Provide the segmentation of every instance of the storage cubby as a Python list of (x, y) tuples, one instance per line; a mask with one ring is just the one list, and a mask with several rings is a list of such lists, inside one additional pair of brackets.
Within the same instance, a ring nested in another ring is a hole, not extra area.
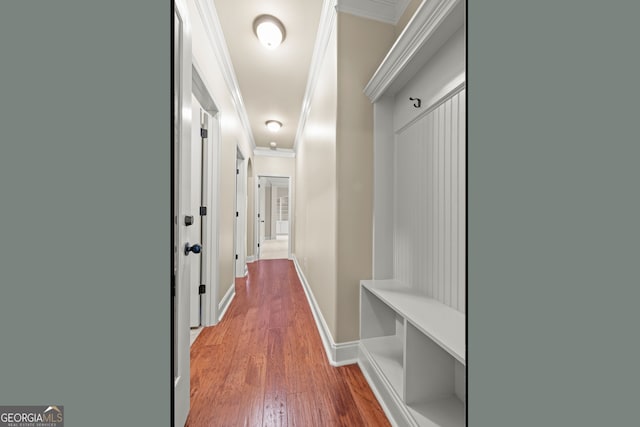
[(365, 289), (361, 294), (361, 307), (367, 320), (366, 322), (361, 322), (361, 344), (370, 359), (374, 361), (379, 370), (383, 372), (386, 379), (391, 385), (396, 393), (401, 394), (403, 390), (404, 342), (404, 319), (370, 291)]
[(379, 395), (397, 419), (403, 419), (404, 423), (399, 425), (458, 427), (465, 426), (465, 315), (437, 301), (419, 294), (401, 283), (393, 280), (361, 280), (360, 294), (361, 316), (361, 334), (360, 349), (361, 367)]
[(419, 425), (464, 426), (465, 372), (464, 366), (454, 357), (422, 332), (412, 324), (408, 323), (406, 328), (405, 377), (405, 385), (404, 400), (413, 416)]

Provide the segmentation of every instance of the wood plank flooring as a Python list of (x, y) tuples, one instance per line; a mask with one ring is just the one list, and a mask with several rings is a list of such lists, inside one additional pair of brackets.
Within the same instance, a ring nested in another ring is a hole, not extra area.
[(387, 419), (357, 365), (351, 365), (337, 368), (329, 365), (307, 301), (292, 262), (285, 260), (261, 260), (250, 264), (247, 278), (236, 280), (236, 295), (222, 322), (201, 332), (191, 348), (191, 406), (187, 427), (224, 426), (285, 426), (289, 427), (372, 426), (389, 426)]

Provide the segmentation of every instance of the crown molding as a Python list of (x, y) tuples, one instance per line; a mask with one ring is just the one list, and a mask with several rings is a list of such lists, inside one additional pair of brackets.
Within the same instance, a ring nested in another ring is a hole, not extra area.
[(407, 7), (408, 7), (411, 0), (397, 0), (396, 5), (396, 14), (395, 21), (394, 25), (396, 25), (400, 19), (401, 19), (405, 12)]
[(398, 38), (365, 88), (364, 92), (372, 102), (376, 102), (384, 94), (392, 95), (410, 79), (448, 39), (452, 34), (464, 25), (465, 17), (465, 0), (428, 0), (423, 2)]
[(293, 150), (297, 152), (298, 143), (302, 137), (310, 111), (311, 104), (315, 89), (321, 73), (322, 65), (329, 43), (332, 30), (335, 24), (336, 16), (336, 0), (324, 0), (323, 2), (318, 30), (314, 46), (307, 83), (303, 100), (302, 107), (294, 143)]
[(213, 0), (195, 0), (195, 4), (202, 22), (212, 51), (217, 60), (227, 87), (232, 97), (234, 106), (239, 117), (243, 128), (248, 138), (253, 149), (257, 148), (255, 142), (244, 102), (239, 87), (226, 42)]
[(256, 147), (253, 151), (254, 157), (275, 157), (294, 158), (296, 154), (294, 150), (290, 149), (273, 149), (260, 147)]
[(347, 13), (365, 18), (396, 25), (403, 14), (410, 1), (411, 0), (338, 0), (337, 11)]

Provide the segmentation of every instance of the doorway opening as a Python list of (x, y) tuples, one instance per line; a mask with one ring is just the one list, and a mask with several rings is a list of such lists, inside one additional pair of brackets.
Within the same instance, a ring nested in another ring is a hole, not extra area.
[(258, 176), (256, 193), (259, 201), (256, 205), (256, 252), (257, 259), (291, 259), (291, 253), (290, 247), (291, 227), (291, 193), (290, 178), (282, 176)]

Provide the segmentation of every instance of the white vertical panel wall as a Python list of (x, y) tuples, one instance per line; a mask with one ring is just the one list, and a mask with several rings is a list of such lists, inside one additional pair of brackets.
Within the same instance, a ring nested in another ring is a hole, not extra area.
[(465, 91), (464, 87), (452, 93), (410, 124), (396, 133), (394, 169), (394, 277), (418, 291), (461, 312), (465, 312), (465, 198), (466, 194), (465, 177), (466, 154), (465, 145)]

